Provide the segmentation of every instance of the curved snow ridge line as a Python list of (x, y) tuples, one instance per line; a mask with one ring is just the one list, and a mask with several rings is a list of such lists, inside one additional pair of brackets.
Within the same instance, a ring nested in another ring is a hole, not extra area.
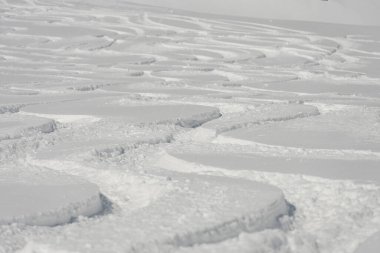
[[(348, 180), (332, 180), (316, 177), (304, 175), (274, 173), (272, 172), (260, 172), (252, 170), (237, 171), (185, 161), (164, 153), (160, 153), (158, 157), (158, 164), (164, 164), (165, 168), (186, 173), (195, 173), (199, 175), (216, 175), (234, 178), (242, 178), (259, 182), (274, 184), (282, 190), (292, 203), (296, 204), (297, 208), (296, 219), (300, 222), (293, 223), (296, 227), (294, 231), (302, 231), (304, 232), (288, 235), (293, 239), (299, 240), (307, 235), (314, 235), (310, 238), (314, 245), (310, 252), (335, 252), (339, 251), (352, 252), (354, 246), (368, 238), (372, 233), (378, 229), (380, 220), (380, 207), (378, 204), (380, 200), (379, 196), (380, 188), (375, 185), (364, 185), (356, 184)], [(336, 238), (336, 240), (331, 240), (331, 238)], [(326, 212), (329, 213), (326, 217)], [(172, 164), (172, 166), (166, 166)]]
[(207, 122), (208, 122), (221, 117), (222, 115), (218, 109), (216, 109), (210, 113), (202, 113), (194, 116), (190, 118), (180, 119), (177, 120), (176, 124), (182, 127), (189, 128), (195, 128), (200, 126)]
[(280, 226), (279, 218), (285, 215), (289, 215), (291, 211), (290, 208), (284, 198), (281, 199), (274, 202), (262, 210), (250, 213), (210, 228), (207, 228), (203, 230), (175, 236), (165, 243), (178, 247), (191, 247), (198, 244), (209, 244), (216, 243), (237, 237), (243, 232), (250, 233), (261, 231), (265, 229), (270, 229), (279, 228)]
[[(155, 16), (151, 17), (147, 15), (146, 16), (146, 20), (150, 20), (145, 24), (156, 26), (154, 27), (161, 29), (166, 28), (170, 31), (174, 31), (180, 34), (189, 32), (193, 32), (199, 35), (203, 35), (203, 34), (207, 35), (206, 31), (202, 30), (202, 27), (195, 28), (185, 27), (184, 25), (180, 25), (182, 21), (183, 22), (188, 23), (192, 25), (197, 25), (196, 23), (189, 21), (188, 21), (182, 17), (178, 16), (171, 15), (170, 17), (165, 17), (165, 19), (161, 18), (161, 14), (160, 16)], [(181, 22), (178, 24), (168, 24), (168, 22), (164, 22), (164, 20), (168, 21), (179, 22)]]
[(213, 58), (213, 60), (222, 60), (220, 59), (227, 60), (233, 58), (233, 59), (240, 56), (241, 54), (231, 50), (229, 46), (227, 51), (226, 47), (227, 46), (216, 46), (210, 47), (210, 45), (207, 40), (203, 42), (198, 40), (198, 41), (194, 43), (190, 42), (185, 42), (181, 44), (185, 46), (188, 48), (194, 48), (204, 50), (205, 52), (209, 52), (220, 55), (220, 58)]
[(239, 73), (239, 74), (234, 73), (220, 70), (212, 70), (211, 72), (215, 74), (226, 78), (231, 82), (238, 82), (248, 80), (248, 77), (244, 76), (243, 75)]
[(67, 89), (69, 90), (82, 91), (92, 91), (103, 88), (109, 86), (113, 85), (111, 84), (91, 84), (82, 86), (74, 87), (76, 86), (72, 87), (68, 87)]
[(23, 215), (15, 217), (0, 217), (0, 225), (6, 225), (15, 223), (28, 225), (35, 226), (54, 226), (64, 224), (70, 222), (75, 218), (82, 216), (92, 216), (99, 213), (103, 210), (103, 204), (98, 191), (96, 191), (96, 194), (94, 194), (81, 201), (70, 203), (70, 204), (46, 211), (36, 213), (28, 215)]
[(188, 128), (196, 128), (208, 122), (221, 117), (222, 115), (219, 110), (219, 109), (215, 108), (215, 109), (209, 112), (207, 112), (201, 113), (186, 117), (174, 119), (175, 120), (165, 120), (153, 122), (152, 122), (147, 125), (160, 124), (172, 124), (177, 125), (181, 127)]
[(173, 135), (166, 135), (168, 136), (159, 137), (152, 139), (145, 140), (141, 140), (135, 143), (127, 145), (119, 145), (111, 147), (101, 148), (95, 148), (91, 153), (95, 156), (99, 157), (100, 158), (111, 158), (119, 156), (124, 154), (128, 151), (131, 150), (136, 149), (144, 145), (153, 145), (164, 144), (172, 142), (174, 139)]
[(317, 111), (306, 113), (299, 113), (295, 115), (289, 116), (278, 117), (270, 118), (264, 120), (260, 120), (251, 122), (247, 122), (239, 124), (233, 125), (234, 126), (224, 128), (217, 130), (217, 134), (220, 134), (225, 132), (248, 127), (259, 124), (274, 122), (285, 121), (289, 121), (291, 120), (304, 118), (321, 115), (320, 114), (318, 110), (315, 110)]
[(4, 140), (8, 140), (19, 139), (23, 137), (26, 137), (34, 135), (39, 133), (46, 134), (54, 132), (57, 128), (56, 122), (52, 120), (41, 125), (28, 127), (28, 128), (17, 131), (17, 129), (14, 133), (6, 134), (1, 134), (0, 132), (0, 141)]
[(293, 147), (285, 146), (273, 145), (257, 142), (235, 138), (221, 135), (217, 135), (213, 142), (213, 143), (222, 145), (231, 144), (238, 146), (246, 147), (251, 148), (257, 153), (258, 150), (262, 152), (269, 153), (267, 152), (276, 153), (281, 156), (288, 156), (293, 153), (299, 156), (311, 157), (316, 157), (321, 156), (327, 158), (327, 157), (336, 158), (346, 158), (348, 157), (352, 159), (380, 159), (380, 152), (376, 152), (369, 150), (359, 150), (337, 149), (305, 148)]
[[(178, 247), (190, 247), (199, 244), (207, 244), (216, 243), (233, 238), (244, 232), (251, 233), (260, 231), (266, 229), (280, 228), (279, 218), (286, 215), (291, 215), (294, 210), (292, 208), (285, 199), (282, 191), (280, 197), (275, 200), (265, 207), (258, 210), (252, 210), (252, 213), (247, 213), (231, 220), (226, 221), (215, 226), (201, 230), (182, 234), (178, 234), (164, 243)], [(159, 154), (159, 159), (152, 163), (152, 165), (162, 169), (171, 170), (183, 173), (198, 174), (198, 165), (182, 160), (165, 153), (163, 155)]]
[(322, 149), (310, 149), (282, 146), (272, 146), (265, 144), (233, 138), (230, 138), (222, 135), (216, 136), (214, 131), (202, 126), (193, 131), (176, 136), (177, 142), (165, 148), (167, 151), (179, 153), (190, 152), (196, 153), (203, 152), (213, 152), (218, 154), (227, 152), (233, 154), (245, 153), (249, 154), (274, 157), (291, 158), (304, 158), (325, 159), (366, 160), (371, 160), (376, 161), (380, 160), (380, 152), (376, 152), (361, 150), (344, 150)]
[(19, 110), (24, 106), (22, 105), (0, 105), (0, 114), (9, 113), (15, 113), (19, 112)]
[(52, 226), (64, 224), (70, 222), (74, 218), (81, 216), (90, 216), (94, 215), (98, 213), (102, 210), (102, 204), (99, 195), (95, 195), (81, 202), (73, 203), (67, 206), (46, 212), (41, 212), (36, 214), (20, 216), (21, 217), (7, 217), (0, 219), (0, 224), (11, 224), (15, 223), (28, 225), (35, 226)]
[(103, 45), (93, 48), (88, 49), (88, 51), (96, 51), (104, 49), (109, 48), (114, 44), (117, 43), (117, 39), (112, 38), (111, 41), (104, 45)]
[(252, 126), (269, 122), (289, 121), (290, 120), (298, 119), (316, 116), (320, 115), (320, 114), (319, 110), (315, 107), (310, 106), (310, 110), (301, 112), (297, 112), (291, 115), (277, 116), (260, 119), (259, 119), (252, 121), (248, 121), (234, 124), (234, 123), (230, 124), (229, 122), (223, 123), (227, 125), (227, 126), (218, 127), (218, 125), (215, 130), (217, 135), (230, 131), (242, 128), (246, 128)]
[(62, 123), (68, 123), (83, 122), (87, 122), (91, 123), (96, 122), (100, 120), (100, 118), (94, 116), (88, 115), (74, 115), (54, 114), (50, 114), (36, 113), (21, 111), (20, 114), (27, 115), (35, 116), (38, 117), (52, 119), (55, 121)]

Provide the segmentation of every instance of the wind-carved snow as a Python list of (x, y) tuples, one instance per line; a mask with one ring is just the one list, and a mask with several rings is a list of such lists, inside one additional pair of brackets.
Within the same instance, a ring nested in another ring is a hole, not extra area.
[(184, 127), (195, 127), (213, 119), (220, 117), (219, 111), (215, 108), (196, 105), (167, 105), (124, 106), (116, 104), (114, 102), (101, 99), (102, 100), (90, 100), (58, 103), (47, 106), (43, 104), (28, 106), (22, 109), (22, 112), (31, 114), (60, 119), (64, 122), (80, 119), (103, 117), (111, 117), (122, 118), (126, 123), (137, 124), (144, 124), (155, 123), (159, 124), (166, 123), (170, 123), (177, 124)]
[(8, 114), (4, 115), (0, 118), (0, 141), (10, 139), (20, 138), (23, 136), (34, 135), (38, 133), (51, 133), (56, 129), (56, 125), (54, 121), (36, 117)]
[[(373, 239), (367, 240), (379, 230), (380, 205), (379, 182), (380, 144), (379, 119), (380, 94), (379, 81), (380, 47), (378, 27), (352, 26), (302, 22), (256, 20), (236, 17), (216, 16), (138, 5), (116, 0), (106, 3), (99, 1), (20, 1), (2, 0), (1, 4), (0, 66), (0, 152), (2, 192), (1, 197), (11, 209), (1, 209), (17, 214), (19, 201), (26, 212), (12, 218), (0, 217), (1, 222), (16, 224), (0, 226), (0, 252), (215, 252), (353, 252), (373, 245)], [(340, 6), (332, 1), (318, 1), (318, 6)], [(368, 1), (354, 3), (363, 7)], [(57, 227), (26, 225), (63, 225)]]
[[(241, 234), (237, 240), (231, 239), (214, 247), (203, 245), (194, 248), (193, 251), (214, 252), (224, 249), (229, 251), (240, 250), (249, 252), (252, 248), (249, 241), (258, 241), (262, 242), (257, 247), (265, 252), (276, 252), (276, 250), (289, 250), (311, 252), (337, 250), (343, 247), (330, 239), (326, 234), (334, 233), (335, 238), (346, 238), (354, 233), (358, 240), (363, 240), (377, 230), (379, 225), (377, 217), (380, 210), (379, 205), (379, 187), (374, 185), (356, 185), (349, 181), (339, 180), (329, 180), (313, 177), (292, 173), (288, 175), (280, 173), (275, 173), (266, 167), (263, 172), (256, 171), (255, 164), (242, 159), (236, 163), (230, 162), (222, 163), (223, 159), (228, 160), (228, 154), (225, 159), (222, 154), (212, 159), (206, 155), (194, 155), (184, 154), (176, 155), (160, 154), (158, 159), (157, 166), (166, 165), (172, 170), (187, 173), (192, 173), (196, 172), (201, 175), (222, 175), (234, 178), (241, 178), (264, 182), (274, 183), (282, 189), (292, 203), (297, 203), (295, 221), (292, 225), (291, 232), (284, 237), (283, 232), (264, 235), (267, 242), (263, 242), (263, 233), (256, 233), (251, 236)], [(354, 242), (350, 242), (345, 245), (346, 250), (354, 251), (358, 244)], [(324, 227), (319, 227), (320, 219), (326, 219), (327, 223), (322, 222)], [(272, 239), (278, 242), (276, 246), (272, 244)], [(316, 243), (320, 245), (318, 250), (314, 248)], [(274, 171), (282, 171), (279, 167)], [(351, 209), (347, 212), (348, 205)], [(313, 212), (314, 208), (320, 209)], [(325, 215), (326, 210), (330, 215)], [(326, 207), (332, 207), (327, 211)], [(374, 245), (371, 241), (368, 245)], [(249, 157), (250, 153), (245, 155)], [(305, 168), (301, 167), (300, 171)]]
[(15, 223), (29, 225), (52, 226), (66, 223), (81, 215), (90, 216), (98, 213), (103, 209), (99, 191), (97, 186), (86, 181), (76, 177), (41, 169), (25, 168), (21, 169), (15, 168), (1, 168), (0, 173), (1, 177), (0, 182), (0, 202), (2, 207), (0, 213), (0, 224), (5, 225)]
[(378, 110), (366, 109), (359, 109), (354, 107), (350, 107), (345, 110), (335, 113), (331, 112), (317, 117), (300, 119), (283, 122), (277, 122), (269, 125), (267, 124), (258, 125), (243, 129), (238, 129), (225, 134), (226, 136), (243, 140), (263, 143), (273, 145), (304, 148), (307, 149), (314, 149), (365, 150), (379, 152), (380, 148), (380, 134), (378, 126)]

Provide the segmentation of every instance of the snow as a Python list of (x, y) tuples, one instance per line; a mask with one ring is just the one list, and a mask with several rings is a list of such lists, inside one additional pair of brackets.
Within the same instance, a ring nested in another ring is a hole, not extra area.
[(48, 133), (52, 132), (57, 128), (54, 121), (36, 117), (9, 114), (3, 115), (0, 119), (0, 141), (3, 140), (18, 138), (29, 135), (34, 135), (38, 133)]
[[(197, 155), (190, 158), (187, 154), (178, 157), (186, 157), (186, 161), (167, 154), (161, 154), (158, 163), (173, 164), (172, 170), (191, 173), (195, 171), (202, 175), (222, 175), (234, 178), (250, 179), (261, 182), (274, 184), (282, 189), (287, 196), (291, 196), (290, 203), (297, 203), (295, 221), (288, 227), (284, 224), (284, 230), (290, 229), (289, 234), (284, 237), (284, 232), (276, 231), (267, 235), (264, 231), (250, 235), (242, 233), (238, 238), (233, 238), (213, 247), (209, 245), (202, 245), (194, 248), (192, 252), (204, 251), (209, 252), (216, 252), (222, 249), (228, 249), (228, 253), (237, 251), (248, 252), (252, 251), (252, 241), (261, 242), (256, 251), (273, 252), (299, 251), (311, 252), (326, 251), (343, 249), (353, 252), (357, 246), (358, 241), (364, 240), (374, 232), (378, 230), (379, 224), (372, 218), (374, 214), (379, 212), (378, 188), (371, 185), (356, 185), (349, 181), (339, 180), (329, 180), (312, 177), (301, 174), (293, 174), (287, 175), (270, 171), (266, 172), (258, 172), (247, 160), (243, 160), (236, 165), (243, 165), (242, 169), (236, 169), (233, 163), (226, 164), (221, 161), (209, 160), (210, 156), (206, 154), (206, 159), (202, 159), (202, 155)], [(356, 242), (348, 242), (343, 246), (335, 241), (354, 236)], [(336, 240), (331, 241), (331, 235), (335, 236)], [(314, 244), (318, 241), (319, 247)], [(325, 211), (329, 213), (326, 217)], [(365, 228), (361, 227), (366, 223)], [(277, 242), (273, 245), (273, 240)]]
[(106, 87), (103, 89), (106, 90), (124, 92), (135, 94), (149, 94), (152, 96), (153, 94), (157, 96), (168, 97), (168, 95), (173, 96), (197, 96), (210, 94), (217, 93), (217, 92), (212, 90), (196, 89), (188, 89), (184, 87), (178, 88), (173, 88), (159, 87), (161, 86), (155, 87), (146, 87), (145, 89), (141, 83), (138, 87), (134, 87), (133, 85), (129, 85), (132, 87), (130, 87), (123, 85), (117, 85)]
[(0, 173), (1, 177), (0, 182), (0, 202), (1, 206), (0, 215), (0, 225), (10, 224), (14, 223), (30, 225), (49, 226), (57, 225), (66, 223), (79, 216), (90, 216), (99, 213), (103, 208), (97, 186), (79, 178), (43, 169), (33, 169), (1, 168)]
[(380, 150), (379, 140), (378, 115), (378, 111), (369, 109), (358, 109), (349, 107), (338, 113), (333, 112), (311, 118), (297, 119), (292, 121), (280, 122), (268, 125), (264, 124), (247, 128), (234, 130), (224, 134), (229, 137), (271, 145), (315, 149), (332, 149), (347, 150), (351, 149), (358, 150), (368, 150), (376, 152)]
[(373, 0), (353, 1), (285, 0), (251, 1), (145, 0), (160, 7), (133, 4), (123, 0), (99, 1), (0, 0), (0, 182), (0, 252), (294, 252), (311, 253), (368, 251), (375, 248), (380, 226), (380, 127), (380, 81), (379, 70), (380, 43), (378, 3)]
[(52, 118), (63, 118), (64, 122), (76, 120), (79, 116), (79, 119), (97, 117), (117, 117), (125, 119), (125, 121), (136, 124), (147, 123), (158, 123), (173, 122), (185, 127), (194, 127), (221, 116), (217, 108), (208, 107), (196, 105), (165, 105), (125, 106), (112, 102), (113, 100), (108, 101), (103, 99), (98, 100), (94, 100), (66, 102), (51, 105), (48, 107), (45, 105), (38, 105), (28, 106), (22, 109), (22, 112), (30, 113), (41, 116), (49, 117), (50, 114)]
[(377, 252), (380, 246), (379, 242), (380, 232), (378, 232), (373, 235), (368, 240), (361, 244), (359, 246), (356, 250), (355, 253), (364, 253), (364, 252), (368, 253)]
[(227, 132), (232, 130), (239, 129), (244, 129), (249, 126), (261, 124), (266, 122), (270, 122), (283, 121), (311, 116), (319, 115), (319, 111), (316, 107), (312, 106), (296, 104), (274, 104), (270, 103), (268, 104), (258, 105), (257, 107), (246, 109), (243, 111), (238, 113), (234, 112), (229, 114), (230, 113), (224, 113), (222, 118), (205, 124), (203, 127), (208, 129), (212, 129), (219, 133)]
[(293, 0), (266, 0), (264, 4), (261, 0), (226, 0), (222, 2), (215, 0), (210, 0), (206, 2), (199, 0), (143, 0), (139, 1), (133, 0), (131, 2), (141, 3), (158, 6), (163, 6), (171, 8), (207, 13), (212, 13), (222, 15), (227, 15), (270, 19), (293, 20), (311, 21), (363, 25), (380, 25), (380, 19), (378, 18), (377, 11), (380, 6), (376, 0), (364, 0), (360, 1), (350, 0), (335, 0), (330, 1), (322, 0), (305, 0), (301, 1)]
[(335, 85), (331, 81), (323, 80), (296, 80), (291, 82), (281, 83), (267, 83), (251, 84), (250, 87), (252, 87), (264, 90), (272, 91), (295, 92), (295, 93), (308, 94), (312, 95), (315, 94), (337, 94), (351, 96), (355, 95), (358, 96), (374, 97), (378, 97), (380, 92), (380, 86), (375, 84), (370, 84), (356, 83), (347, 81), (347, 82), (343, 84), (339, 83)]
[(380, 177), (378, 171), (380, 164), (378, 160), (365, 159), (359, 160), (324, 158), (325, 159), (311, 158), (287, 157), (265, 156), (264, 154), (242, 153), (235, 154), (227, 153), (174, 153), (173, 155), (183, 160), (202, 164), (215, 167), (224, 168), (232, 170), (249, 170), (307, 175), (322, 177), (332, 179), (346, 179), (365, 182), (380, 182)]

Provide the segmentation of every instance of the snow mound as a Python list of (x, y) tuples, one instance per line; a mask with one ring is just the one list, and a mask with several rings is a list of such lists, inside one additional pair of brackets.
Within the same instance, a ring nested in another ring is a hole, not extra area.
[(49, 104), (49, 106), (43, 105), (38, 105), (28, 106), (22, 109), (23, 112), (29, 113), (46, 117), (58, 118), (68, 116), (91, 116), (109, 118), (109, 117), (120, 118), (126, 122), (136, 124), (159, 123), (173, 123), (185, 127), (195, 127), (213, 119), (220, 117), (220, 114), (218, 108), (196, 105), (184, 105), (180, 104), (162, 105), (124, 106), (108, 100), (101, 99), (99, 100), (93, 100), (77, 101), (58, 103)]
[[(283, 194), (281, 190), (273, 186), (243, 179), (233, 179), (224, 177), (200, 175), (193, 175), (191, 165), (181, 160), (169, 155), (164, 155), (154, 162), (154, 166), (174, 172), (168, 172), (171, 178), (177, 180), (184, 176), (186, 184), (181, 183), (181, 187), (187, 189), (183, 193), (173, 195), (169, 198), (175, 198), (170, 202), (175, 203), (176, 208), (170, 212), (177, 212), (181, 209), (179, 213), (183, 213), (183, 217), (179, 225), (186, 225), (183, 231), (175, 229), (177, 235), (172, 239), (168, 241), (178, 247), (188, 247), (196, 244), (211, 243), (215, 243), (226, 239), (235, 237), (242, 232), (254, 232), (270, 228), (274, 228), (279, 226), (278, 217), (289, 214), (289, 210)], [(152, 212), (157, 209), (151, 208)], [(193, 220), (198, 220), (194, 224)]]
[[(158, 162), (154, 161), (151, 167), (157, 177), (147, 176), (143, 178), (132, 173), (122, 175), (109, 171), (78, 171), (78, 173), (99, 175), (99, 183), (108, 177), (104, 183), (116, 191), (122, 190), (123, 195), (119, 197), (113, 197), (113, 202), (117, 205), (110, 214), (96, 221), (88, 220), (63, 227), (63, 230), (41, 235), (35, 242), (47, 243), (51, 250), (63, 250), (81, 252), (96, 252), (100, 251), (115, 252), (172, 252), (179, 248), (202, 244), (211, 244), (235, 237), (242, 233), (250, 233), (272, 228), (278, 228), (280, 224), (279, 217), (289, 214), (290, 209), (281, 190), (276, 187), (266, 184), (248, 180), (208, 175), (198, 175), (191, 173), (183, 173), (177, 170), (187, 170), (186, 163), (173, 161), (172, 157), (164, 155)], [(128, 198), (127, 202), (123, 203), (124, 198)], [(103, 238), (108, 238), (105, 244)], [(118, 209), (123, 206), (123, 210)]]
[(39, 133), (48, 133), (53, 132), (56, 128), (55, 122), (51, 120), (43, 118), (32, 116), (21, 115), (15, 114), (5, 114), (0, 117), (0, 141), (2, 140), (19, 138), (23, 136), (27, 136)]
[(79, 216), (90, 216), (100, 212), (102, 207), (98, 186), (76, 177), (44, 169), (35, 169), (29, 170), (28, 169), (0, 169), (0, 225), (15, 223), (40, 226), (52, 226), (66, 223)]

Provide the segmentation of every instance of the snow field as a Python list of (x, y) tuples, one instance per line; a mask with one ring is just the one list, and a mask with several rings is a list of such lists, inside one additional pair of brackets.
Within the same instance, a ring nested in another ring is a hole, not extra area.
[[(0, 133), (7, 138), (0, 140), (0, 165), (10, 176), (5, 187), (17, 188), (22, 194), (9, 199), (10, 193), (3, 193), (4, 200), (11, 201), (28, 193), (52, 198), (34, 207), (44, 214), (18, 218), (18, 223), (0, 226), (0, 252), (288, 252), (354, 252), (358, 246), (379, 230), (379, 125), (379, 34), (376, 28), (302, 22), (253, 20), (235, 17), (206, 15), (132, 4), (118, 0), (105, 3), (101, 1), (2, 1), (0, 19), (4, 33), (0, 34)], [(51, 207), (64, 193), (68, 194), (68, 209)], [(34, 188), (27, 181), (17, 182), (22, 179), (34, 178), (40, 187)], [(35, 225), (63, 224), (59, 226), (28, 226), (26, 221), (33, 221)], [(103, 211), (97, 210), (100, 192)]]

